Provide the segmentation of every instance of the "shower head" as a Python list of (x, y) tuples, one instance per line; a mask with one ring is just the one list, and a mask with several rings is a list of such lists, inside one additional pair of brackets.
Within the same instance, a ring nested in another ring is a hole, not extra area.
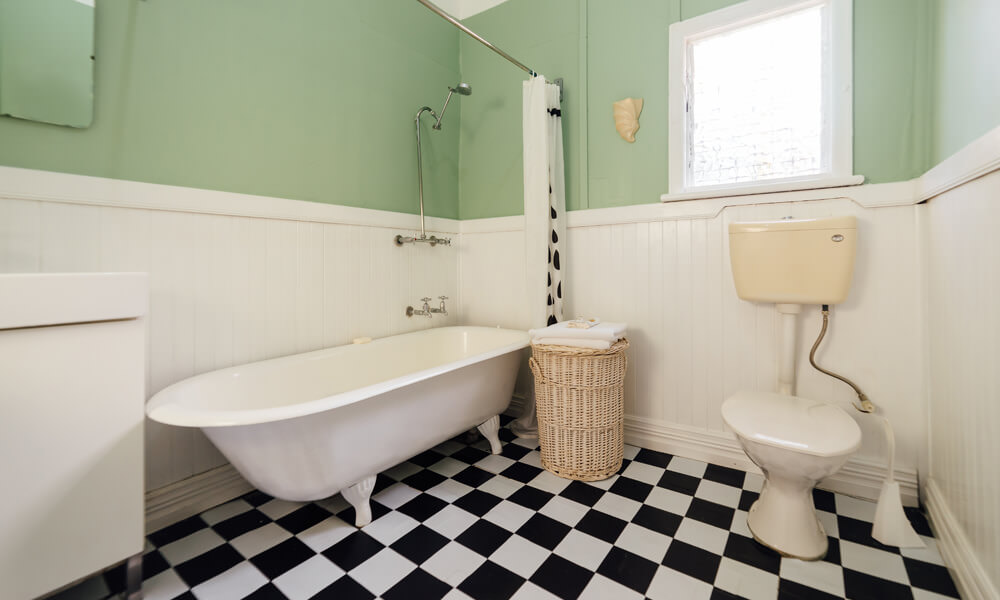
[(464, 96), (470, 96), (473, 90), (469, 84), (462, 82), (453, 88), (449, 87), (449, 91), (444, 104), (438, 117), (436, 123), (431, 127), (436, 130), (441, 130), (441, 122), (451, 98), (454, 93), (457, 93)]

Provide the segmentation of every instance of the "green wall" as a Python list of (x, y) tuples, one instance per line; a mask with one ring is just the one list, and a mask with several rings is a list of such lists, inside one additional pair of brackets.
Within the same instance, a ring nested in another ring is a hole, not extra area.
[(934, 163), (940, 162), (972, 141), (1000, 125), (1000, 67), (997, 63), (1000, 52), (1000, 36), (997, 28), (1000, 23), (1000, 3), (996, 0), (940, 0), (936, 14), (937, 29), (936, 50), (937, 83), (935, 97), (936, 105)]
[[(465, 219), (521, 214), (521, 84), (526, 75), (413, 2), (405, 0), (213, 0), (101, 0), (97, 13), (94, 124), (83, 131), (0, 116), (0, 164), (4, 165), (307, 200), (413, 213), (417, 212), (412, 118), (422, 104), (438, 109), (447, 87), (464, 78), (475, 92), (453, 103), (440, 133), (423, 121), (427, 214)], [(731, 4), (735, 0), (510, 0), (465, 21), (480, 33), (548, 77), (565, 78), (564, 123), (568, 206), (574, 210), (654, 202), (667, 188), (667, 30), (671, 23)], [(876, 183), (911, 179), (1000, 123), (1000, 71), (991, 63), (1000, 49), (992, 24), (1000, 21), (1000, 5), (994, 0), (879, 0), (854, 3), (855, 172)], [(614, 130), (610, 103), (628, 96), (646, 99), (636, 144), (626, 144)]]
[[(415, 213), (417, 209), (413, 116), (424, 103), (439, 110), (448, 86), (459, 81), (458, 31), (411, 0), (212, 0), (98, 0), (96, 29), (95, 118), (91, 128), (79, 130), (0, 116), (0, 164), (12, 166), (315, 201)], [(431, 131), (429, 117), (424, 124), (425, 194), (428, 215), (458, 217), (458, 134), (463, 99), (451, 105), (442, 131)]]
[[(567, 204), (570, 209), (595, 208), (656, 202), (667, 189), (667, 31), (671, 23), (732, 4), (734, 0), (631, 0), (625, 3), (608, 0), (511, 0), (466, 20), (472, 28), (548, 77), (565, 77), (567, 94), (563, 119), (567, 160)], [(938, 0), (871, 0), (855, 3), (854, 110), (854, 171), (874, 183), (916, 178), (932, 165), (932, 24)], [(459, 214), (463, 219), (521, 214), (520, 131), (520, 70), (462, 39), (462, 75), (467, 81), (491, 86), (467, 105), (462, 125)], [(611, 102), (628, 96), (645, 98), (636, 143), (626, 144), (614, 130)], [(484, 125), (481, 121), (483, 111), (504, 124)]]
[[(464, 105), (461, 128), (460, 195), (460, 218), (480, 218), (521, 214), (523, 183), (522, 156), (522, 82), (527, 79), (527, 74), (464, 34), (460, 40), (461, 68), (464, 80), (473, 85), (474, 93)], [(512, 0), (464, 20), (465, 24), (531, 68), (549, 78), (565, 77), (563, 114), (580, 114), (585, 92), (580, 86), (580, 10), (585, 4), (572, 0)], [(582, 182), (578, 166), (580, 145), (574, 120), (564, 120), (564, 158), (566, 166), (567, 198), (579, 198)]]

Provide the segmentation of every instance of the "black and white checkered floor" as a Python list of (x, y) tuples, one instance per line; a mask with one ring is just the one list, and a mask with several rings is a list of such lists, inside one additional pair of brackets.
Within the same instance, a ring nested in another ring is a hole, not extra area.
[[(908, 508), (908, 515), (928, 547), (914, 551), (883, 546), (869, 536), (874, 503), (817, 490), (815, 503), (831, 543), (824, 561), (806, 562), (781, 557), (754, 542), (746, 526), (746, 511), (758, 496), (761, 476), (629, 446), (621, 474), (597, 483), (570, 482), (541, 469), (537, 448), (503, 430), (503, 455), (490, 455), (484, 440), (470, 445), (451, 440), (379, 475), (372, 503), (375, 520), (360, 531), (353, 526), (353, 510), (340, 496), (305, 504), (280, 501), (257, 491), (149, 535), (144, 564), (144, 592), (146, 600), (251, 598), (330, 599), (516, 598), (670, 599), (773, 598), (932, 599), (958, 596), (922, 513)], [(110, 587), (120, 586), (120, 576), (104, 576)]]

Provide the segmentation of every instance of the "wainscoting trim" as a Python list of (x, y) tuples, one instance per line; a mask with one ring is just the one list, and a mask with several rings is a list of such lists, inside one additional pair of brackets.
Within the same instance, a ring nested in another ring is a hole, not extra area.
[[(656, 203), (567, 211), (568, 227), (574, 228), (675, 220), (712, 219), (728, 206), (771, 204), (846, 198), (865, 208), (915, 205), (979, 177), (1000, 169), (1000, 126), (949, 157), (919, 177), (908, 181), (822, 189), (779, 192), (724, 198), (709, 198), (668, 203)], [(486, 218), (460, 221), (461, 233), (487, 233), (523, 230), (523, 215), (507, 217)]]
[(967, 600), (988, 600), (1000, 598), (1000, 594), (991, 581), (957, 518), (951, 510), (935, 479), (929, 478), (924, 487), (924, 499), (939, 550), (952, 575), (961, 597)]
[[(760, 473), (759, 469), (747, 457), (735, 439), (727, 433), (703, 430), (641, 417), (625, 415), (625, 441), (630, 444), (715, 464)], [(851, 496), (872, 500), (878, 499), (886, 473), (886, 466), (861, 458), (852, 458), (841, 471), (821, 482), (818, 487)], [(918, 506), (917, 475), (914, 469), (896, 469), (894, 476), (900, 484), (903, 503), (908, 506)]]
[(619, 224), (683, 220), (713, 219), (726, 207), (767, 204), (775, 204), (845, 198), (865, 208), (912, 205), (918, 202), (915, 179), (910, 181), (821, 189), (778, 192), (732, 197), (702, 199), (652, 204), (643, 204), (605, 208), (568, 211), (568, 224), (570, 228), (601, 226)]
[(155, 490), (146, 493), (146, 530), (147, 534), (202, 512), (208, 509), (238, 497), (254, 489), (229, 463)]
[[(419, 228), (419, 217), (413, 214), (229, 192), (0, 166), (0, 197), (5, 198), (207, 214), (213, 214), (412, 230)], [(941, 162), (918, 178), (908, 181), (812, 190), (780, 192), (734, 197), (568, 211), (568, 227), (580, 227), (673, 220), (713, 218), (727, 206), (783, 203), (846, 198), (866, 208), (910, 205), (922, 202), (1000, 168), (1000, 130), (999, 126)], [(431, 217), (426, 218), (427, 229), (438, 233), (488, 233), (523, 229), (523, 214), (514, 216), (465, 220)]]
[[(920, 201), (917, 194), (918, 180), (838, 188), (771, 193), (729, 198), (704, 199), (669, 203), (641, 204), (617, 207), (577, 210), (567, 211), (567, 227), (572, 228), (594, 227), (620, 224), (709, 219), (716, 217), (724, 208), (732, 206), (788, 203), (846, 198), (863, 207), (872, 208), (913, 205)], [(524, 229), (524, 215), (487, 218), (459, 221), (461, 234), (475, 234), (520, 231)]]
[(1000, 169), (1000, 127), (997, 127), (969, 144), (928, 171), (918, 179), (918, 201), (922, 202), (983, 176)]
[[(0, 198), (15, 199), (204, 214), (236, 216), (307, 222), (366, 226), (397, 230), (419, 230), (419, 216), (412, 214), (281, 198), (88, 176), (0, 166)], [(436, 233), (459, 233), (459, 220), (428, 216), (425, 221), (426, 228)]]
[(471, 233), (490, 233), (516, 231), (522, 231), (525, 226), (525, 220), (523, 215), (516, 215), (514, 216), (485, 218), (466, 220), (460, 221), (459, 229), (462, 234)]

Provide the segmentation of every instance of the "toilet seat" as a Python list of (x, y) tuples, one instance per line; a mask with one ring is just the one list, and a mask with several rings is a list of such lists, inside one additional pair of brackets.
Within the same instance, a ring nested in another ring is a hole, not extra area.
[(861, 441), (861, 430), (855, 421), (842, 409), (834, 405), (819, 401), (767, 392), (740, 391), (730, 397), (723, 403), (721, 411), (724, 422), (739, 436), (758, 443), (816, 456), (827, 457), (852, 453), (859, 448)]

